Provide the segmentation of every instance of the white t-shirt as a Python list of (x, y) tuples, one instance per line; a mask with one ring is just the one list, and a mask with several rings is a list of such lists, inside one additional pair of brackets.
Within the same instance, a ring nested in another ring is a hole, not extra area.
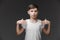
[(44, 28), (44, 26), (41, 21), (41, 20), (38, 19), (36, 23), (33, 23), (29, 20), (31, 19), (26, 19), (27, 24), (26, 25), (22, 25), (22, 26), (25, 30), (26, 34), (25, 35), (25, 39), (23, 40), (41, 40), (41, 36), (42, 28)]

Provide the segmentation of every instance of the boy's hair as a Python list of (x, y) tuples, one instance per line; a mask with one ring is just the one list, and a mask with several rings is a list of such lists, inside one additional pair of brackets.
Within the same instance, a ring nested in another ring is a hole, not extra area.
[(38, 11), (38, 5), (34, 4), (30, 4), (29, 6), (28, 4), (27, 11), (31, 9), (37, 8)]

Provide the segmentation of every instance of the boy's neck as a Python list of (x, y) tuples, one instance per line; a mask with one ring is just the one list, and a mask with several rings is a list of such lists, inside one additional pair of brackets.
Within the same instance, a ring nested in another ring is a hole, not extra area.
[(30, 21), (35, 22), (37, 22), (37, 18), (33, 19), (34, 18), (30, 18)]

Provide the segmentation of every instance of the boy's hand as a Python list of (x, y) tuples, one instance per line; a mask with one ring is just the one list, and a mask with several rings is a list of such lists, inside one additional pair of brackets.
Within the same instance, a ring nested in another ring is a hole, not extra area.
[(50, 24), (50, 21), (46, 19), (44, 20), (44, 24)]
[(21, 19), (22, 20), (18, 20), (17, 23), (18, 24), (24, 24), (25, 22), (25, 20)]

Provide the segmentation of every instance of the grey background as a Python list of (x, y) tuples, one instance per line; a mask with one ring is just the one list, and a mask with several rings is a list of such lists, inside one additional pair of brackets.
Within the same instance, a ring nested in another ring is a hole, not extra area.
[(42, 35), (42, 40), (60, 40), (60, 30), (59, 32), (60, 28), (60, 17), (59, 19), (60, 15), (60, 0), (0, 0), (0, 40), (23, 40), (25, 35), (25, 30), (21, 35), (17, 36), (16, 33), (16, 21), (22, 18), (26, 19), (29, 18), (28, 14), (26, 12), (26, 7), (31, 3), (36, 3), (39, 7), (39, 14), (38, 18), (42, 20), (44, 20), (46, 18), (51, 21), (51, 34), (48, 36), (46, 36), (43, 32)]

